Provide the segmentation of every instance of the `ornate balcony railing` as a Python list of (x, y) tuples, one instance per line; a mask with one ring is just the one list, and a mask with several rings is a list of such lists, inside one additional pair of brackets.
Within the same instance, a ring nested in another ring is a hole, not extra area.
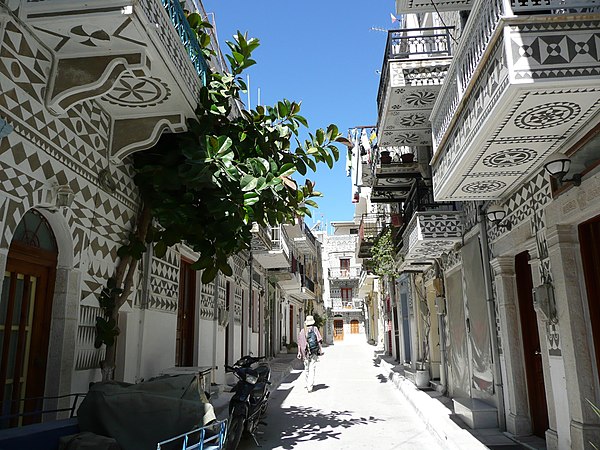
[(332, 308), (338, 310), (346, 309), (349, 310), (361, 310), (363, 307), (363, 303), (365, 301), (361, 298), (344, 299), (342, 298), (331, 298), (332, 304)]
[(184, 12), (178, 0), (161, 0), (162, 3), (170, 18), (172, 23), (180, 38), (195, 68), (197, 73), (201, 79), (203, 85), (205, 85), (208, 68), (207, 64), (197, 40), (195, 32), (191, 29)]
[(468, 88), (476, 70), (482, 60), (485, 53), (490, 50), (490, 43), (500, 31), (501, 18), (508, 17), (521, 13), (544, 13), (561, 14), (585, 11), (585, 12), (600, 11), (600, 0), (511, 0), (512, 9), (504, 9), (506, 2), (502, 0), (478, 0), (474, 5), (462, 35), (465, 36), (455, 50), (455, 56), (446, 76), (446, 81), (440, 92), (431, 114), (434, 148), (438, 148), (452, 121), (464, 96), (468, 93)]
[[(389, 66), (391, 61), (426, 59), (439, 58), (446, 58), (451, 56), (450, 27), (432, 27), (429, 28), (389, 30), (388, 35), (377, 99), (379, 115), (381, 119), (384, 102), (384, 96), (389, 82), (390, 74)], [(415, 85), (422, 85), (441, 84), (435, 75), (434, 71), (419, 71), (411, 82)]]
[(361, 274), (362, 268), (361, 266), (353, 266), (345, 268), (328, 268), (329, 278), (359, 278)]

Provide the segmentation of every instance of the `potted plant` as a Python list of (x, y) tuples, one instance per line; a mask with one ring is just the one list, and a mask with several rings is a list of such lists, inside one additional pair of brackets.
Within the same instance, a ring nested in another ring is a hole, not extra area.
[(402, 163), (412, 163), (414, 160), (414, 155), (412, 152), (408, 152), (406, 153), (402, 153), (400, 156)]
[(392, 162), (392, 158), (390, 152), (386, 150), (382, 150), (384, 151), (380, 151), (380, 160), (381, 164), (389, 164)]

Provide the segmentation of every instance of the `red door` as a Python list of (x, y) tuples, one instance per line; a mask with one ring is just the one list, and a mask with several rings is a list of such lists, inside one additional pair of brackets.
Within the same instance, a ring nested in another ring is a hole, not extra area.
[(533, 433), (538, 436), (544, 438), (548, 425), (548, 415), (544, 381), (540, 342), (538, 331), (536, 315), (533, 306), (533, 300), (532, 291), (533, 285), (528, 252), (522, 252), (515, 257), (515, 270), (522, 335), (528, 396), (530, 408)]

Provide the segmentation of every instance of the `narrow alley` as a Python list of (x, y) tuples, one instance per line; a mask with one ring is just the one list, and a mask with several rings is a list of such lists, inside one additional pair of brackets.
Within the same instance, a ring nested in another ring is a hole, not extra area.
[[(442, 448), (415, 414), (412, 407), (387, 378), (374, 357), (374, 347), (365, 343), (363, 335), (350, 335), (346, 340), (326, 348), (318, 364), (314, 392), (308, 393), (304, 387), (304, 373), (300, 370), (293, 370), (272, 395), (264, 425), (259, 430), (264, 433), (257, 436), (259, 444), (265, 449), (391, 449), (435, 449)], [(256, 445), (249, 436), (244, 436), (239, 449), (255, 449)]]

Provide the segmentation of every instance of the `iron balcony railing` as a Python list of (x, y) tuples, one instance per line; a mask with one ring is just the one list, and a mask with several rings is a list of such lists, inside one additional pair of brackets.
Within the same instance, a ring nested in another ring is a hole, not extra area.
[(443, 138), (450, 126), (458, 109), (472, 82), (475, 74), (484, 56), (495, 36), (501, 32), (501, 19), (508, 18), (517, 14), (550, 14), (555, 15), (571, 13), (584, 13), (600, 11), (600, 0), (511, 0), (510, 3), (503, 0), (478, 0), (474, 4), (462, 34), (463, 37), (454, 52), (455, 56), (446, 76), (445, 80), (432, 111), (431, 117), (434, 148), (438, 148)]
[(302, 276), (302, 287), (304, 287), (314, 293), (315, 291), (315, 284), (312, 279), (307, 276), (304, 273)]
[(455, 202), (435, 202), (433, 194), (433, 188), (424, 180), (417, 180), (411, 189), (403, 208), (404, 225), (410, 222), (413, 216), (416, 212), (431, 211), (458, 211), (458, 204)]
[(208, 70), (208, 66), (198, 43), (195, 32), (191, 29), (180, 3), (178, 0), (161, 0), (162, 3), (170, 18), (172, 23), (180, 38), (182, 43), (186, 50), (201, 80), (203, 85), (206, 85), (206, 79)]
[(316, 239), (309, 227), (303, 221), (303, 228), (304, 232), (308, 239), (313, 245), (314, 246), (316, 246)]
[[(454, 27), (431, 27), (429, 28), (401, 29), (397, 30), (389, 30), (388, 34), (381, 75), (377, 99), (378, 105), (379, 117), (381, 118), (384, 101), (384, 97), (389, 79), (389, 65), (391, 61), (413, 60), (452, 57), (451, 38), (450, 34)], [(423, 75), (423, 85), (431, 84), (425, 72)]]

